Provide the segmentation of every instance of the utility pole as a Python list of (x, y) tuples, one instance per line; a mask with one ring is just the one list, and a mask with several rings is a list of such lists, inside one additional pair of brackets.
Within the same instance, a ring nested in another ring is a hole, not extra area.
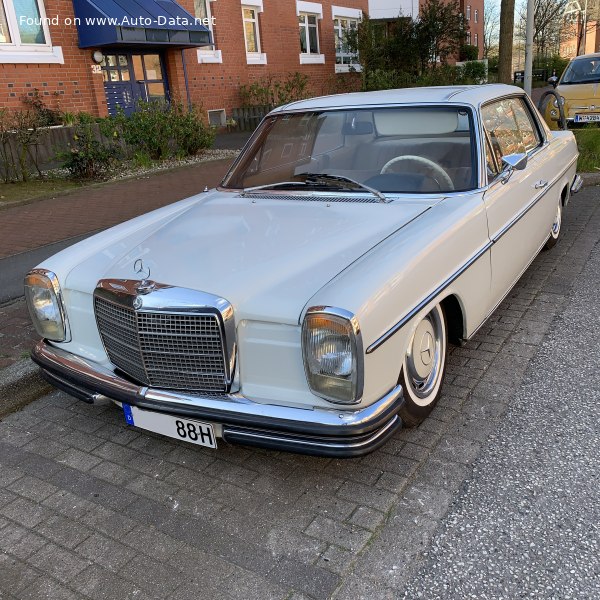
[(524, 90), (530, 97), (532, 92), (533, 60), (533, 47), (534, 25), (534, 18), (535, 4), (534, 0), (527, 0), (527, 7), (526, 31), (525, 54)]

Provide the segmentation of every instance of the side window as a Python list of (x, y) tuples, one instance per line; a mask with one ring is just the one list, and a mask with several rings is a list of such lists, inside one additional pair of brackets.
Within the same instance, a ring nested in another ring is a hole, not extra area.
[(529, 110), (521, 98), (509, 98), (488, 105), (482, 108), (483, 124), (488, 134), (497, 163), (501, 164), (502, 157), (509, 154), (524, 153), (533, 149), (541, 144), (540, 135), (529, 114)]

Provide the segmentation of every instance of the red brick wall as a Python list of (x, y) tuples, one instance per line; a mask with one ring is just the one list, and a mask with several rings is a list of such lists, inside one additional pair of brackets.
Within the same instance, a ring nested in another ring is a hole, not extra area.
[[(467, 6), (471, 6), (470, 16), (470, 20), (468, 21), (469, 31), (471, 35), (471, 44), (475, 46), (475, 33), (478, 37), (479, 58), (483, 58), (483, 47), (484, 37), (483, 33), (484, 29), (484, 0), (460, 0), (460, 4), (463, 14), (467, 15)], [(475, 22), (475, 11), (478, 10), (478, 23)]]
[[(10, 64), (0, 63), (0, 107), (22, 107), (20, 97), (24, 94), (33, 94), (33, 89), (37, 88), (49, 107), (73, 112), (84, 111), (99, 115), (106, 115), (106, 103), (101, 75), (92, 73), (91, 66), (93, 49), (82, 50), (78, 48), (77, 30), (75, 26), (49, 26), (52, 46), (61, 46), (65, 64)], [(44, 0), (47, 18), (59, 15), (61, 24), (67, 17), (74, 18), (72, 0)]]
[[(319, 21), (320, 52), (326, 56), (326, 62), (322, 65), (301, 65), (299, 60), (300, 48), (298, 19), (295, 0), (264, 0), (264, 11), (259, 16), (261, 51), (267, 55), (267, 65), (248, 65), (246, 61), (241, 4), (239, 0), (218, 0), (210, 4), (216, 23), (214, 28), (216, 48), (222, 52), (223, 64), (198, 64), (196, 50), (185, 50), (187, 70), (191, 96), (193, 101), (202, 105), (205, 110), (224, 108), (228, 111), (240, 103), (239, 94), (240, 85), (251, 83), (268, 75), (284, 78), (290, 73), (300, 72), (310, 78), (310, 91), (316, 95), (331, 93), (336, 90), (336, 83), (348, 76), (344, 74), (335, 74), (335, 55), (333, 23), (331, 5), (368, 10), (368, 0), (322, 0), (323, 19)], [(179, 0), (188, 11), (193, 12), (193, 0)]]
[[(327, 57), (324, 65), (303, 65), (299, 64), (300, 42), (295, 0), (264, 0), (264, 11), (259, 16), (261, 51), (267, 54), (268, 65), (250, 65), (246, 63), (241, 5), (240, 0), (217, 0), (209, 5), (216, 20), (215, 31), (216, 48), (222, 51), (223, 64), (199, 64), (196, 49), (184, 50), (190, 92), (193, 102), (203, 105), (204, 110), (224, 108), (228, 111), (239, 104), (239, 87), (269, 74), (277, 77), (298, 71), (310, 77), (310, 91), (315, 94), (328, 94), (336, 89), (336, 82), (349, 76), (343, 74), (335, 75), (335, 56), (332, 5), (368, 10), (368, 0), (322, 0), (323, 19), (319, 21), (320, 51)], [(62, 47), (65, 64), (0, 64), (0, 106), (21, 107), (21, 94), (31, 94), (36, 87), (51, 108), (72, 111), (84, 111), (97, 115), (106, 115), (106, 103), (101, 75), (92, 73), (92, 56), (94, 49), (78, 49), (77, 27), (49, 26), (52, 45)], [(166, 50), (165, 55), (171, 93), (183, 100), (186, 96), (181, 50)], [(72, 0), (44, 0), (47, 16), (51, 18), (58, 14), (62, 23), (66, 17), (74, 18)], [(180, 4), (193, 14), (193, 0), (179, 0)]]

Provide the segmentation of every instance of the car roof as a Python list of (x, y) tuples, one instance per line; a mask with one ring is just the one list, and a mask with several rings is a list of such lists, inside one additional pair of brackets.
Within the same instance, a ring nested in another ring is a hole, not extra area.
[(343, 108), (375, 105), (422, 104), (467, 104), (475, 106), (493, 99), (511, 94), (524, 94), (523, 90), (519, 87), (503, 84), (487, 84), (483, 85), (423, 87), (388, 90), (369, 92), (359, 92), (317, 97), (306, 100), (301, 100), (276, 108), (273, 113), (288, 111)]
[(591, 59), (596, 59), (600, 58), (600, 53), (590, 53), (588, 54), (581, 55), (571, 58), (571, 62), (580, 60)]

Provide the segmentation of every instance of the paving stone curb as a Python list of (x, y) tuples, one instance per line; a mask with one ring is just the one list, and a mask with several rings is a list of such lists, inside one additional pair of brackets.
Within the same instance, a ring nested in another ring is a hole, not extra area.
[(9, 414), (18, 410), (52, 390), (52, 386), (45, 381), (41, 375), (39, 368), (29, 359), (24, 359), (4, 369), (0, 370), (0, 420)]

